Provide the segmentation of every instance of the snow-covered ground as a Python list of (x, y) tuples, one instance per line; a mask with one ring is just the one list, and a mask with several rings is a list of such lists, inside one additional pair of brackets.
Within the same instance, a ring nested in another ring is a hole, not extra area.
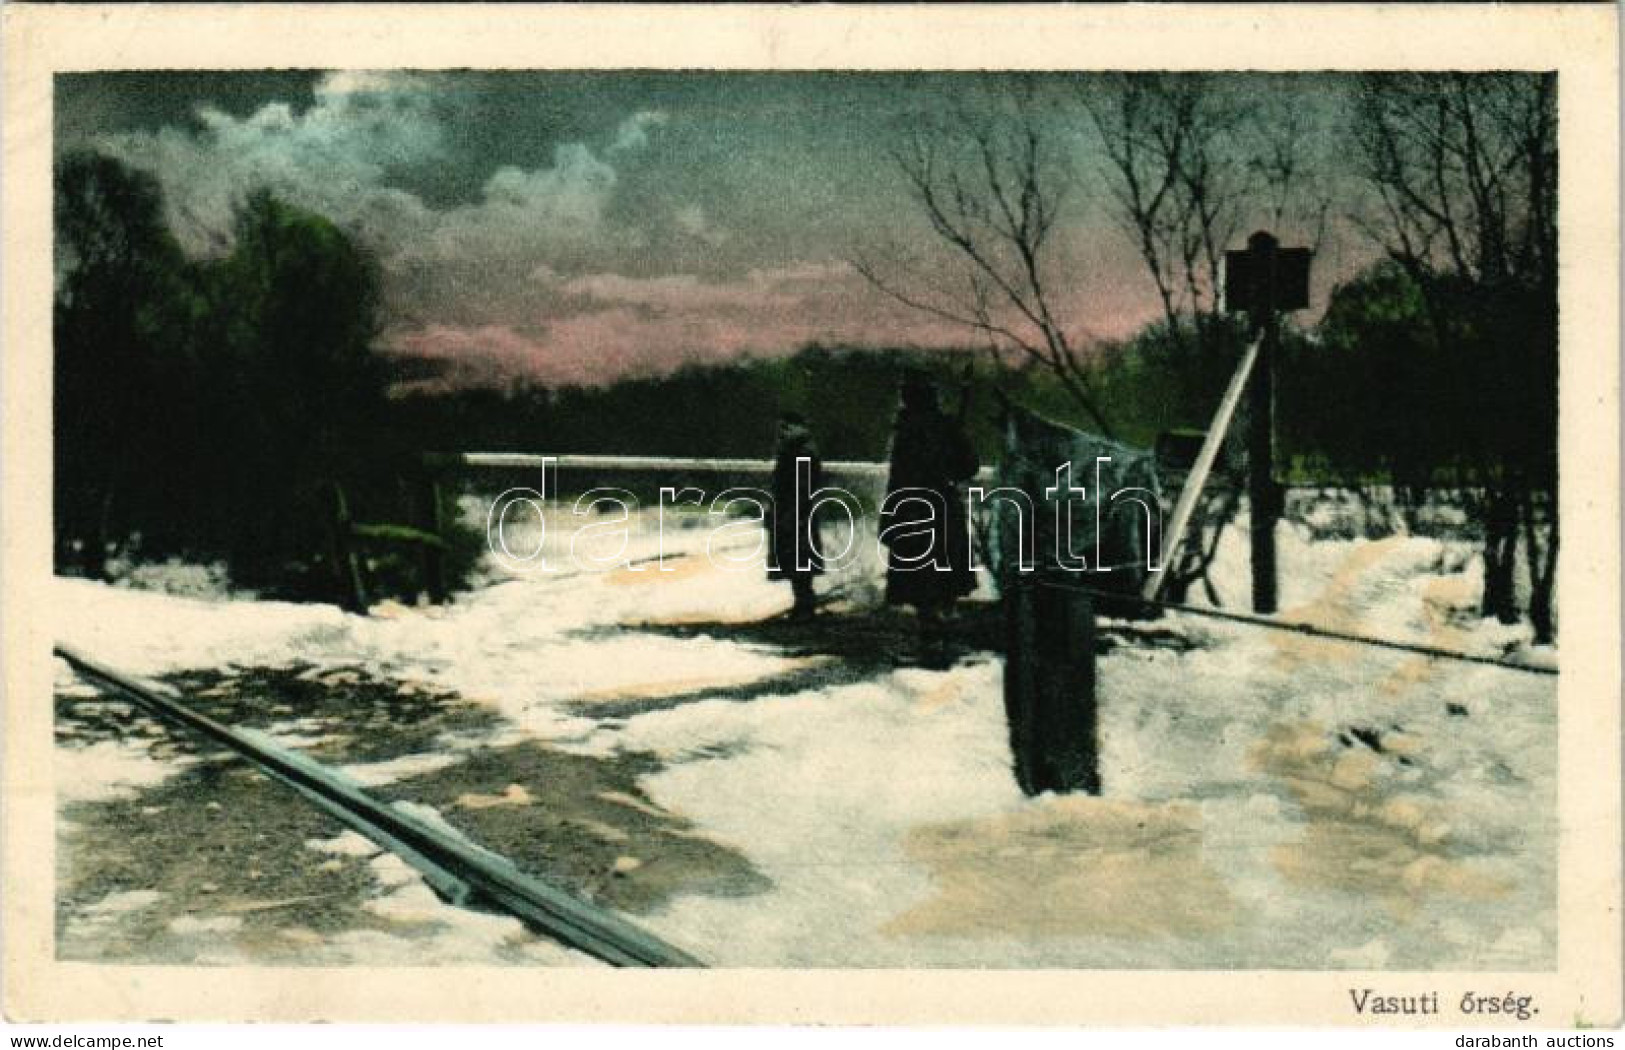
[[(415, 776), (497, 746), (532, 740), (581, 757), (655, 756), (636, 784), (655, 808), (689, 821), (693, 834), (738, 852), (764, 879), (752, 893), (676, 892), (638, 920), (716, 965), (1539, 969), (1554, 964), (1556, 679), (1173, 615), (1169, 625), (1198, 644), (1188, 649), (1117, 646), (1099, 661), (1103, 796), (1024, 798), (1011, 778), (998, 654), (974, 654), (945, 671), (898, 664), (808, 687), (821, 661), (725, 631), (785, 610), (790, 594), (750, 563), (733, 570), (703, 556), (708, 531), (669, 525), (662, 539), (643, 515), (624, 554), (634, 568), (582, 568), (557, 557), (553, 574), (489, 565), (482, 585), (441, 610), (385, 606), (362, 618), (330, 607), (246, 600), (196, 585), (187, 593), (56, 580), (57, 637), (112, 665), (149, 677), (188, 669), (312, 665), (431, 685), (485, 705), (496, 727), (431, 748), (429, 756), (353, 773), (409, 792)], [(1280, 526), (1283, 616), (1346, 630), (1552, 664), (1556, 653), (1528, 649), (1523, 632), (1472, 617), (1478, 586), (1470, 550), (1421, 538), (1308, 542), (1306, 530)], [(311, 942), (312, 961), (447, 959), (571, 965), (582, 958), (540, 945), (515, 951), (512, 923), (475, 915), (466, 924), (407, 872), (371, 855), (374, 913), (445, 925), (439, 952), (376, 929)], [(141, 739), (76, 745), (70, 735), (58, 750), (61, 806), (127, 797), (182, 772), (191, 759), (153, 760)], [(122, 915), (154, 902), (123, 889), (68, 922), (81, 956)], [(1216, 584), (1227, 607), (1247, 604), (1246, 531), (1232, 528), (1217, 559)], [(820, 584), (842, 596), (835, 613), (874, 597), (874, 550), (863, 546), (854, 565)], [(546, 803), (521, 790), (506, 799), (547, 820)], [(313, 861), (364, 842), (312, 840)], [(735, 531), (722, 544), (744, 558), (751, 536)], [(292, 722), (280, 734), (290, 746), (311, 743)], [(555, 555), (569, 532), (554, 527), (546, 539)], [(79, 688), (63, 667), (61, 690)]]

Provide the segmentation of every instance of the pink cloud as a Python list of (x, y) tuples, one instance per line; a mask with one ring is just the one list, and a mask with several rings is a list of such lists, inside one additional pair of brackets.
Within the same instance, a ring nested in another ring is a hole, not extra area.
[(727, 309), (761, 308), (786, 305), (785, 299), (771, 288), (753, 285), (749, 282), (703, 283), (693, 275), (678, 275), (649, 278), (635, 278), (614, 274), (593, 274), (565, 281), (558, 285), (559, 292), (567, 297), (607, 304), (620, 304), (666, 310)]
[(382, 348), (387, 356), (424, 362), (440, 373), (435, 379), (410, 381), (399, 385), (404, 389), (433, 389), (507, 385), (518, 381), (535, 379), (547, 353), (539, 343), (507, 326), (495, 325), (464, 328), (435, 324), (418, 330), (387, 336)]
[[(531, 382), (542, 385), (596, 385), (625, 377), (667, 373), (689, 363), (717, 363), (744, 355), (769, 356), (789, 354), (813, 342), (866, 346), (962, 348), (984, 344), (973, 332), (901, 306), (875, 290), (844, 262), (809, 262), (752, 271), (733, 281), (709, 282), (687, 274), (640, 277), (603, 273), (566, 277), (542, 266), (531, 275), (554, 305), (543, 315), (508, 324), (459, 327), (439, 323), (393, 336), (386, 351), (396, 357), (427, 362), (439, 372), (437, 378), (404, 381), (401, 390), (425, 390)], [(1071, 316), (1091, 318), (1088, 332), (1078, 332), (1079, 344), (1127, 330), (1144, 319), (1088, 310), (1081, 301), (1063, 304)]]

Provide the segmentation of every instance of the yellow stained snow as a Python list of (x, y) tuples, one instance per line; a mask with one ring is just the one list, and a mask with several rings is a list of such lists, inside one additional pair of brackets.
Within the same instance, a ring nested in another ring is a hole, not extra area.
[[(1375, 542), (1358, 544), (1338, 566), (1326, 587), (1313, 601), (1301, 606), (1281, 611), (1280, 618), (1288, 622), (1305, 624), (1328, 630), (1358, 632), (1361, 625), (1359, 611), (1355, 606), (1356, 588), (1366, 573), (1407, 541), (1407, 537), (1393, 536)], [(1277, 661), (1287, 670), (1307, 664), (1348, 663), (1362, 655), (1355, 647), (1344, 643), (1283, 632), (1271, 632), (1271, 640), (1277, 651)]]
[(964, 690), (961, 684), (945, 676), (942, 681), (933, 684), (929, 687), (916, 692), (914, 699), (915, 706), (924, 711), (932, 711), (962, 699)]
[(633, 567), (624, 567), (608, 573), (605, 578), (607, 583), (614, 586), (645, 586), (679, 581), (719, 571), (707, 558), (687, 555), (667, 555), (664, 566), (652, 561)]
[[(1402, 536), (1395, 536), (1356, 546), (1338, 567), (1324, 591), (1311, 603), (1281, 612), (1282, 620), (1360, 634), (1364, 628), (1355, 590), (1364, 575), (1408, 540)], [(1451, 623), (1453, 612), (1472, 605), (1477, 596), (1475, 583), (1463, 573), (1429, 578), (1422, 588), (1421, 616), (1428, 635), (1420, 643), (1451, 650), (1465, 650), (1468, 633)], [(1289, 669), (1311, 663), (1350, 663), (1363, 655), (1357, 646), (1295, 634), (1275, 633), (1271, 639), (1277, 650), (1277, 660)], [(1439, 670), (1438, 662), (1421, 655), (1406, 660), (1385, 676), (1372, 682), (1372, 691), (1391, 697), (1423, 684)]]
[(407, 605), (395, 599), (385, 599), (368, 608), (368, 615), (375, 618), (397, 620), (417, 616), (433, 619), (444, 619), (446, 608), (440, 605), (424, 604), (427, 598), (423, 598), (418, 605)]
[[(1422, 742), (1413, 734), (1386, 731), (1380, 739), (1386, 756), (1362, 746), (1340, 748), (1326, 726), (1307, 722), (1273, 726), (1249, 756), (1255, 769), (1280, 777), (1309, 818), (1302, 839), (1272, 848), (1272, 860), (1284, 878), (1303, 884), (1331, 888), (1373, 898), (1398, 919), (1413, 915), (1426, 895), (1437, 893), (1476, 899), (1504, 896), (1513, 887), (1505, 880), (1488, 875), (1469, 861), (1452, 855), (1449, 824), (1439, 807), (1403, 796), (1390, 780), (1377, 776), (1381, 763), (1419, 753)], [(1358, 633), (1363, 627), (1355, 598), (1360, 579), (1406, 539), (1398, 536), (1356, 547), (1338, 568), (1326, 589), (1310, 604), (1283, 612), (1284, 619)], [(1428, 644), (1457, 650), (1464, 647), (1465, 633), (1451, 624), (1452, 611), (1472, 603), (1475, 585), (1463, 574), (1435, 577), (1423, 585), (1421, 611)], [(1285, 634), (1273, 638), (1279, 659), (1289, 668), (1311, 663), (1348, 663), (1364, 656), (1359, 647)], [(1369, 692), (1392, 701), (1424, 685), (1438, 670), (1437, 662), (1421, 656), (1406, 660), (1385, 674), (1371, 674)]]
[(1096, 934), (1121, 937), (1190, 936), (1219, 930), (1234, 922), (1235, 905), (1226, 887), (1202, 857), (1200, 818), (1196, 807), (1181, 803), (1156, 805), (1071, 795), (1038, 803), (1013, 814), (924, 826), (911, 831), (904, 842), (907, 854), (931, 867), (938, 887), (935, 896), (890, 921), (884, 931), (895, 936), (931, 935), (1048, 937)]
[(485, 795), (474, 793), (466, 793), (457, 797), (455, 805), (465, 809), (483, 809), (510, 806), (524, 806), (532, 803), (536, 800), (523, 785), (515, 783), (508, 785), (501, 794)]
[[(1422, 616), (1428, 635), (1424, 644), (1446, 649), (1463, 651), (1467, 649), (1468, 633), (1451, 622), (1452, 613), (1458, 609), (1470, 607), (1477, 597), (1477, 587), (1464, 573), (1431, 578), (1424, 586), (1422, 597)], [(1439, 670), (1439, 662), (1420, 655), (1403, 663), (1378, 685), (1381, 690), (1390, 695), (1398, 694), (1425, 682)]]
[(602, 800), (631, 808), (648, 816), (664, 819), (668, 817), (668, 813), (644, 801), (624, 792), (611, 790), (598, 792), (595, 796)]
[(778, 606), (748, 607), (725, 613), (719, 613), (713, 610), (691, 612), (659, 617), (649, 617), (621, 620), (620, 626), (634, 629), (656, 627), (724, 626), (753, 624), (781, 610)]
[[(654, 560), (634, 567), (624, 567), (605, 574), (605, 583), (617, 587), (652, 587), (681, 582), (732, 570), (719, 566), (704, 554), (675, 554), (667, 556), (664, 569)], [(661, 616), (622, 619), (621, 626), (633, 628), (687, 626), (699, 624), (744, 624), (756, 622), (788, 605), (789, 591), (785, 587), (782, 602), (763, 604), (759, 603), (722, 613), (713, 607)], [(759, 566), (751, 571), (761, 571)]]
[[(1511, 891), (1508, 882), (1485, 874), (1469, 862), (1452, 855), (1448, 844), (1450, 827), (1436, 807), (1399, 793), (1374, 775), (1384, 758), (1363, 747), (1345, 749), (1335, 746), (1326, 727), (1308, 722), (1275, 725), (1249, 755), (1254, 768), (1280, 777), (1309, 818), (1302, 839), (1274, 847), (1270, 853), (1277, 870), (1290, 881), (1367, 896), (1381, 903), (1395, 918), (1410, 918), (1425, 896), (1435, 893), (1478, 899), (1498, 897)], [(1401, 733), (1382, 738), (1386, 748), (1390, 743), (1412, 745)]]

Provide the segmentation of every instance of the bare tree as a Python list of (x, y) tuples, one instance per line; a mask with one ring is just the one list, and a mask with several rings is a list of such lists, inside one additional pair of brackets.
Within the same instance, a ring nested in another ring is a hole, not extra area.
[(1418, 279), (1444, 273), (1481, 285), (1496, 286), (1511, 282), (1556, 289), (1556, 141), (1555, 80), (1541, 75), (1455, 73), (1438, 76), (1402, 74), (1368, 76), (1362, 81), (1355, 130), (1364, 176), (1380, 203), (1377, 219), (1360, 223), (1394, 260)]
[(910, 194), (938, 240), (958, 263), (950, 276), (933, 281), (926, 266), (893, 268), (913, 273), (887, 273), (871, 259), (855, 259), (852, 264), (873, 286), (899, 303), (979, 334), (999, 351), (1015, 354), (1046, 369), (1097, 427), (1109, 436), (1112, 428), (1096, 393), (1091, 372), (1060, 305), (1054, 253), (1056, 225), (1069, 187), (1061, 145), (1043, 120), (1043, 101), (1028, 84), (1005, 91), (985, 91), (977, 104), (959, 104), (947, 118), (919, 125), (904, 132), (892, 156)]
[[(1362, 81), (1353, 136), (1374, 207), (1355, 220), (1421, 290), (1435, 341), (1443, 347), (1489, 352), (1522, 381), (1508, 382), (1505, 401), (1484, 404), (1471, 426), (1483, 499), (1485, 582), (1483, 612), (1509, 622), (1517, 616), (1514, 581), (1520, 522), (1531, 585), (1530, 614), (1540, 641), (1553, 637), (1552, 597), (1557, 547), (1556, 457), (1556, 291), (1557, 283), (1555, 78), (1545, 74), (1453, 74), (1442, 75), (1371, 75)], [(1538, 503), (1547, 521), (1544, 543), (1536, 526)]]
[(1181, 339), (1183, 321), (1194, 321), (1199, 334), (1205, 319), (1217, 313), (1222, 253), (1240, 229), (1241, 209), (1254, 172), (1225, 150), (1227, 142), (1233, 148), (1245, 113), (1218, 95), (1210, 77), (1198, 74), (1117, 74), (1086, 83), (1082, 97), (1101, 144), (1114, 216), (1138, 252), (1155, 287), (1171, 339)]
[(1235, 244), (1249, 221), (1265, 222), (1276, 228), (1299, 225), (1317, 248), (1324, 234), (1329, 196), (1315, 183), (1310, 161), (1308, 118), (1297, 96), (1268, 88), (1254, 80), (1240, 85), (1203, 73), (1126, 73), (1086, 82), (1081, 97), (1098, 137), (1115, 218), (1139, 254), (1154, 285), (1172, 338), (1179, 339), (1188, 321), (1200, 343), (1221, 311), (1221, 282), (1224, 251)]
[(1272, 88), (1260, 90), (1258, 100), (1249, 113), (1249, 133), (1244, 136), (1245, 148), (1262, 189), (1263, 213), (1259, 216), (1274, 232), (1296, 234), (1317, 255), (1327, 242), (1328, 220), (1334, 195), (1332, 174), (1328, 171), (1323, 151), (1324, 137), (1315, 135), (1315, 108), (1306, 105), (1300, 92)]
[[(1316, 248), (1324, 235), (1329, 195), (1315, 180), (1310, 147), (1310, 127), (1300, 93), (1275, 90), (1269, 82), (1197, 73), (1128, 73), (1092, 78), (1082, 85), (1081, 100), (1095, 132), (1113, 216), (1140, 257), (1160, 302), (1166, 338), (1190, 373), (1201, 374), (1208, 354), (1236, 348), (1235, 329), (1222, 315), (1221, 279), (1225, 250), (1236, 243), (1250, 221), (1300, 229)], [(1222, 531), (1240, 505), (1236, 479), (1230, 478), (1206, 490), (1180, 565), (1173, 568), (1167, 585), (1176, 598), (1196, 579), (1204, 580)]]

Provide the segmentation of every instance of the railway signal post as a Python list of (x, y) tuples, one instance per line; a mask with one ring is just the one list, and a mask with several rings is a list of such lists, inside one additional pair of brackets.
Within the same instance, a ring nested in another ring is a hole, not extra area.
[(1258, 614), (1274, 614), (1279, 606), (1274, 529), (1282, 510), (1282, 488), (1275, 482), (1273, 441), (1275, 360), (1279, 344), (1279, 313), (1307, 307), (1311, 252), (1306, 248), (1281, 248), (1276, 238), (1264, 230), (1250, 236), (1247, 249), (1226, 252), (1225, 300), (1228, 312), (1246, 312), (1254, 332), (1263, 335), (1251, 381), (1247, 445), (1253, 609)]

